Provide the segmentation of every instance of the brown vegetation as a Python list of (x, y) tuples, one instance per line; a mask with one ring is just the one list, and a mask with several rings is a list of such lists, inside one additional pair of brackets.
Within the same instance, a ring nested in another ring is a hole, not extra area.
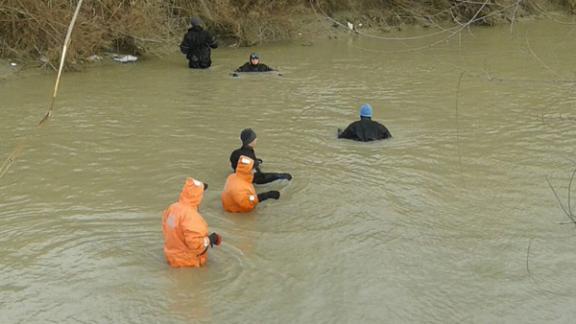
[[(273, 40), (290, 38), (297, 28), (294, 17), (311, 15), (336, 17), (340, 14), (362, 18), (366, 25), (374, 27), (416, 24), (427, 26), (439, 25), (448, 22), (463, 25), (471, 21), (477, 25), (491, 25), (513, 21), (520, 16), (545, 10), (551, 5), (563, 6), (572, 13), (576, 13), (576, 0), (478, 0), (472, 1), (454, 0), (228, 0), (91, 0), (84, 3), (73, 34), (69, 52), (68, 64), (80, 63), (88, 56), (106, 50), (135, 54), (140, 54), (157, 44), (176, 46), (191, 16), (197, 15), (205, 20), (209, 28), (221, 38), (232, 39), (242, 46)], [(70, 0), (0, 0), (0, 57), (41, 58), (50, 64), (57, 62), (67, 26), (71, 18), (76, 1)]]

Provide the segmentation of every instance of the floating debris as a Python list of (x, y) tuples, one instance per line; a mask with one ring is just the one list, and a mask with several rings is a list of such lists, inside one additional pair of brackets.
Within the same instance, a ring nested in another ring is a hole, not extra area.
[(355, 30), (354, 26), (351, 22), (347, 22), (347, 25), (350, 30), (353, 31)]
[(87, 61), (92, 62), (97, 62), (102, 60), (103, 58), (100, 56), (95, 54), (93, 55), (92, 55), (86, 58)]
[(114, 55), (113, 58), (113, 60), (121, 63), (132, 63), (137, 61), (138, 59), (138, 57), (131, 55)]

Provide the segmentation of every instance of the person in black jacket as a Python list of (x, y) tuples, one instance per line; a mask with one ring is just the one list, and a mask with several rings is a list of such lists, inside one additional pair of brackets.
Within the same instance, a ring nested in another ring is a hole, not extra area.
[(363, 142), (384, 139), (392, 137), (388, 129), (383, 125), (377, 122), (371, 120), (373, 112), (372, 107), (368, 104), (361, 105), (360, 114), (360, 120), (352, 123), (343, 131), (338, 128), (338, 138), (350, 139)]
[(243, 65), (235, 70), (235, 72), (266, 72), (275, 71), (275, 70), (264, 64), (260, 62), (259, 56), (255, 53), (251, 53), (249, 58), (249, 62), (247, 62)]
[(240, 137), (243, 146), (233, 151), (231, 154), (230, 159), (231, 167), (235, 172), (240, 156), (246, 156), (254, 160), (254, 176), (253, 183), (258, 184), (265, 184), (276, 180), (285, 179), (290, 181), (293, 177), (288, 173), (264, 173), (261, 169), (262, 160), (257, 158), (255, 154), (254, 147), (257, 141), (256, 134), (250, 127), (242, 131)]
[(184, 37), (180, 47), (181, 52), (186, 55), (189, 62), (189, 67), (196, 69), (205, 69), (211, 66), (211, 48), (214, 49), (218, 46), (215, 38), (207, 31), (202, 28), (203, 21), (194, 16), (191, 20), (192, 26)]

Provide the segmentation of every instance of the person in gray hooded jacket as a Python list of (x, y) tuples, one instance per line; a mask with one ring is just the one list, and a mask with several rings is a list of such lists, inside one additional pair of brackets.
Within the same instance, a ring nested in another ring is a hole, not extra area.
[(218, 47), (215, 37), (211, 35), (208, 31), (204, 30), (202, 26), (203, 24), (202, 20), (196, 17), (195, 17), (191, 19), (191, 26), (180, 45), (180, 49), (183, 54), (185, 54), (189, 62), (189, 68), (198, 69), (205, 69), (211, 66), (211, 49), (214, 49)]

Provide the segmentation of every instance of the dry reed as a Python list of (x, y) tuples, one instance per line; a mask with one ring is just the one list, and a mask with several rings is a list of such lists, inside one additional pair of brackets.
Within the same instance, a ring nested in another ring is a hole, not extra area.
[[(343, 12), (361, 18), (370, 26), (390, 26), (402, 24), (420, 24), (430, 27), (452, 22), (460, 29), (466, 27), (471, 22), (476, 25), (492, 25), (505, 22), (513, 23), (516, 19), (530, 12), (542, 12), (551, 5), (561, 5), (571, 12), (576, 12), (576, 0), (508, 0), (492, 1), (438, 0), (432, 1), (398, 0), (197, 0), (93, 0), (85, 4), (79, 15), (77, 29), (74, 33), (67, 62), (70, 67), (81, 62), (91, 55), (106, 50), (139, 55), (159, 45), (176, 44), (186, 27), (191, 16), (201, 16), (207, 23), (208, 27), (220, 37), (233, 39), (239, 46), (290, 38), (298, 28), (295, 17), (313, 13), (316, 7), (331, 17)], [(61, 46), (67, 25), (71, 17), (71, 9), (78, 0), (0, 0), (0, 57), (41, 58), (49, 66), (57, 66)]]

